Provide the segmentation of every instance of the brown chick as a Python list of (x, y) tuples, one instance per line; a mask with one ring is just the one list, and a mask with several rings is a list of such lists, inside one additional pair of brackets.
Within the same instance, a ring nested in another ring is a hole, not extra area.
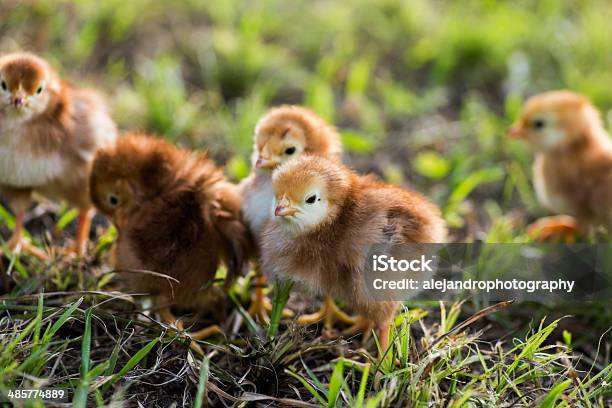
[[(240, 185), (242, 193), (242, 213), (256, 242), (260, 240), (263, 229), (272, 215), (274, 195), (272, 187), (272, 172), (277, 166), (306, 154), (317, 155), (339, 159), (342, 152), (340, 136), (336, 130), (313, 112), (303, 107), (285, 105), (271, 109), (261, 118), (255, 128), (255, 137), (252, 158), (252, 173)], [(271, 309), (270, 303), (264, 294), (266, 278), (259, 273), (256, 278), (257, 285), (254, 299), (248, 312), (265, 322)], [(336, 308), (339, 318), (349, 318)]]
[(528, 230), (532, 236), (542, 239), (553, 237), (570, 242), (574, 240), (579, 230), (589, 227), (601, 225), (612, 229), (612, 141), (603, 126), (598, 110), (583, 96), (567, 91), (552, 91), (532, 97), (526, 103), (513, 127), (508, 133), (510, 137), (524, 140), (534, 149), (536, 154), (533, 168), (535, 189), (539, 202), (550, 211), (563, 215), (541, 219), (532, 225)]
[[(250, 237), (240, 215), (240, 197), (236, 186), (227, 181), (218, 167), (204, 154), (180, 149), (163, 140), (136, 134), (129, 134), (119, 139), (115, 145), (99, 150), (94, 160), (90, 183), (92, 199), (97, 208), (111, 219), (118, 229), (119, 235), (116, 245), (116, 267), (121, 270), (151, 271), (169, 276), (170, 280), (149, 274), (136, 274), (128, 281), (130, 289), (153, 296), (154, 303), (165, 306), (161, 312), (163, 320), (182, 328), (170, 311), (169, 306), (198, 309), (207, 307), (213, 293), (210, 287), (221, 262), (227, 266), (226, 287), (248, 266)], [(220, 331), (217, 325), (191, 334), (192, 339), (199, 339)]]
[(91, 163), (96, 150), (115, 141), (117, 135), (116, 128), (101, 97), (92, 90), (80, 89), (62, 80), (43, 59), (28, 53), (18, 53), (0, 56), (0, 194), (6, 197), (10, 206), (16, 217), (16, 224), (12, 235), (8, 242), (10, 248), (17, 251), (22, 247), (43, 259), (47, 256), (22, 239), (25, 213), (31, 204), (31, 193), (37, 192), (51, 198), (64, 199), (79, 209), (79, 217), (76, 239), (77, 253), (84, 254), (91, 221), (91, 203), (87, 187)]
[(371, 177), (360, 177), (338, 162), (312, 156), (305, 156), (280, 166), (273, 175), (273, 185), (275, 193), (275, 217), (268, 224), (262, 240), (262, 269), (268, 273), (291, 278), (305, 283), (312, 289), (343, 298), (366, 317), (345, 333), (371, 329), (376, 325), (379, 332), (380, 344), (384, 353), (388, 347), (388, 332), (389, 326), (400, 303), (392, 301), (374, 301), (366, 295), (364, 274), (367, 252), (372, 245), (391, 241), (395, 243), (429, 243), (444, 242), (446, 234), (446, 228), (438, 209), (418, 193), (378, 181)]

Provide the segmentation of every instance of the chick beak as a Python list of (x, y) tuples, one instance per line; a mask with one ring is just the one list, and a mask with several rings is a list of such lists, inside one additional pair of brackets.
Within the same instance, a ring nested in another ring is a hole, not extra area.
[(525, 138), (525, 135), (522, 127), (518, 127), (517, 126), (510, 128), (507, 132), (507, 137), (511, 138), (512, 139), (521, 139)]
[(267, 168), (269, 169), (275, 167), (277, 163), (270, 159), (261, 158), (260, 156), (256, 162), (255, 167), (258, 168)]
[(284, 195), (278, 203), (275, 209), (275, 216), (281, 216), (283, 217), (295, 215), (298, 211), (296, 208), (292, 207), (292, 204), (290, 200), (285, 196)]
[(13, 102), (15, 108), (17, 109), (21, 109), (25, 104), (25, 93), (20, 89), (15, 92)]
[(16, 97), (15, 99), (14, 97), (14, 104), (15, 108), (20, 109), (23, 107), (24, 103), (24, 98), (20, 97)]

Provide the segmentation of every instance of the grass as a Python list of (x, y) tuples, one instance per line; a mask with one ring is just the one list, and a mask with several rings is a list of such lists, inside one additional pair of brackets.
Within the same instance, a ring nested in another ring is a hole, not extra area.
[[(396, 317), (392, 331), (393, 346), (380, 362), (374, 358), (375, 343), (361, 350), (357, 339), (331, 340), (321, 337), (318, 332), (298, 327), (288, 320), (281, 322), (282, 330), (273, 337), (256, 323), (253, 332), (245, 324), (236, 330), (227, 330), (228, 342), (202, 343), (207, 353), (204, 359), (190, 352), (187, 339), (167, 331), (163, 325), (143, 316), (135, 307), (120, 307), (124, 302), (108, 301), (113, 292), (81, 296), (64, 305), (66, 297), (42, 292), (37, 296), (6, 296), (1, 299), (3, 313), (0, 364), (0, 391), (5, 392), (10, 388), (54, 387), (68, 389), (74, 406), (104, 406), (111, 401), (145, 401), (153, 406), (165, 406), (172, 401), (183, 401), (188, 405), (201, 403), (203, 394), (211, 404), (256, 402), (298, 406), (432, 406), (581, 406), (604, 407), (609, 398), (612, 367), (596, 354), (593, 360), (573, 350), (571, 344), (550, 341), (563, 319), (542, 319), (522, 337), (490, 339), (486, 333), (492, 323), (482, 324), (487, 315), (513, 306), (504, 303), (461, 320), (463, 304), (439, 305), (438, 310), (405, 309)], [(235, 309), (226, 322), (226, 329), (241, 317)]]
[[(64, 76), (106, 91), (118, 123), (124, 129), (139, 129), (162, 135), (184, 146), (209, 150), (235, 181), (248, 174), (253, 127), (267, 107), (281, 103), (305, 104), (340, 127), (346, 150), (345, 160), (361, 172), (373, 172), (393, 183), (411, 185), (431, 197), (442, 209), (456, 242), (526, 243), (525, 225), (545, 213), (536, 202), (530, 180), (531, 154), (520, 144), (503, 137), (525, 96), (549, 89), (567, 88), (587, 94), (601, 109), (609, 129), (612, 104), (612, 30), (609, 25), (612, 9), (605, 0), (518, 2), (479, 0), (444, 2), (385, 0), (286, 2), (280, 0), (164, 3), (149, 0), (92, 2), (10, 1), (0, 3), (0, 52), (29, 48), (49, 59)], [(249, 278), (238, 281), (226, 301), (225, 338), (203, 343), (205, 358), (189, 353), (189, 339), (154, 320), (155, 314), (138, 306), (139, 298), (124, 292), (108, 265), (108, 252), (117, 233), (98, 218), (88, 259), (65, 259), (58, 250), (73, 234), (75, 212), (63, 205), (44, 201), (30, 213), (27, 227), (37, 245), (46, 245), (57, 255), (53, 263), (42, 264), (25, 256), (2, 259), (0, 272), (0, 393), (14, 387), (61, 387), (69, 390), (74, 406), (136, 405), (167, 406), (174, 402), (186, 405), (291, 406), (532, 406), (603, 407), (612, 405), (609, 303), (555, 305), (525, 304), (508, 306), (485, 316), (478, 313), (486, 306), (470, 302), (461, 304), (411, 303), (395, 320), (392, 349), (381, 363), (369, 357), (377, 352), (375, 340), (361, 347), (357, 339), (325, 339), (317, 328), (302, 329), (280, 316), (289, 288), (276, 288), (272, 324), (265, 328), (247, 317)], [(301, 312), (317, 307), (294, 287), (288, 304)], [(0, 205), (0, 231), (5, 238), (15, 219)]]

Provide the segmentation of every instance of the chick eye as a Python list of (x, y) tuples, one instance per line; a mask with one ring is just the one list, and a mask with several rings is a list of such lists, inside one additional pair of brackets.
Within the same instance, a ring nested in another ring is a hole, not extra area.
[(533, 122), (533, 127), (538, 130), (544, 128), (545, 124), (544, 120), (538, 119)]
[(296, 148), (294, 147), (290, 147), (285, 150), (285, 154), (290, 155), (294, 154), (296, 150)]
[(1, 82), (1, 86), (4, 91), (6, 91), (8, 88), (6, 83), (3, 79)]
[(115, 205), (116, 207), (119, 203), (119, 199), (116, 195), (112, 194), (110, 194), (108, 198), (109, 204), (114, 207)]
[(40, 94), (42, 92), (43, 88), (42, 86), (39, 86), (36, 91), (36, 94)]
[(317, 197), (316, 195), (312, 195), (308, 197), (307, 197), (305, 201), (308, 204), (314, 204), (316, 200), (317, 202)]

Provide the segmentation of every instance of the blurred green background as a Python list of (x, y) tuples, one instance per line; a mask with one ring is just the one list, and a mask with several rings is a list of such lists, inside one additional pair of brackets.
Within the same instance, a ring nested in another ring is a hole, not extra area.
[(373, 171), (390, 181), (415, 186), (441, 206), (457, 240), (524, 241), (524, 225), (543, 212), (536, 203), (530, 184), (531, 155), (521, 143), (507, 140), (504, 135), (526, 95), (557, 88), (568, 88), (588, 95), (608, 119), (612, 105), (612, 6), (606, 0), (578, 1), (501, 1), (479, 0), (458, 2), (381, 0), (331, 1), (184, 1), (168, 2), (141, 0), (78, 1), (74, 2), (3, 0), (0, 5), (0, 51), (33, 50), (51, 61), (66, 78), (100, 88), (110, 99), (115, 118), (123, 129), (151, 131), (186, 146), (209, 149), (235, 180), (247, 175), (254, 123), (269, 106), (284, 103), (305, 104), (342, 129), (348, 162), (362, 172)]

